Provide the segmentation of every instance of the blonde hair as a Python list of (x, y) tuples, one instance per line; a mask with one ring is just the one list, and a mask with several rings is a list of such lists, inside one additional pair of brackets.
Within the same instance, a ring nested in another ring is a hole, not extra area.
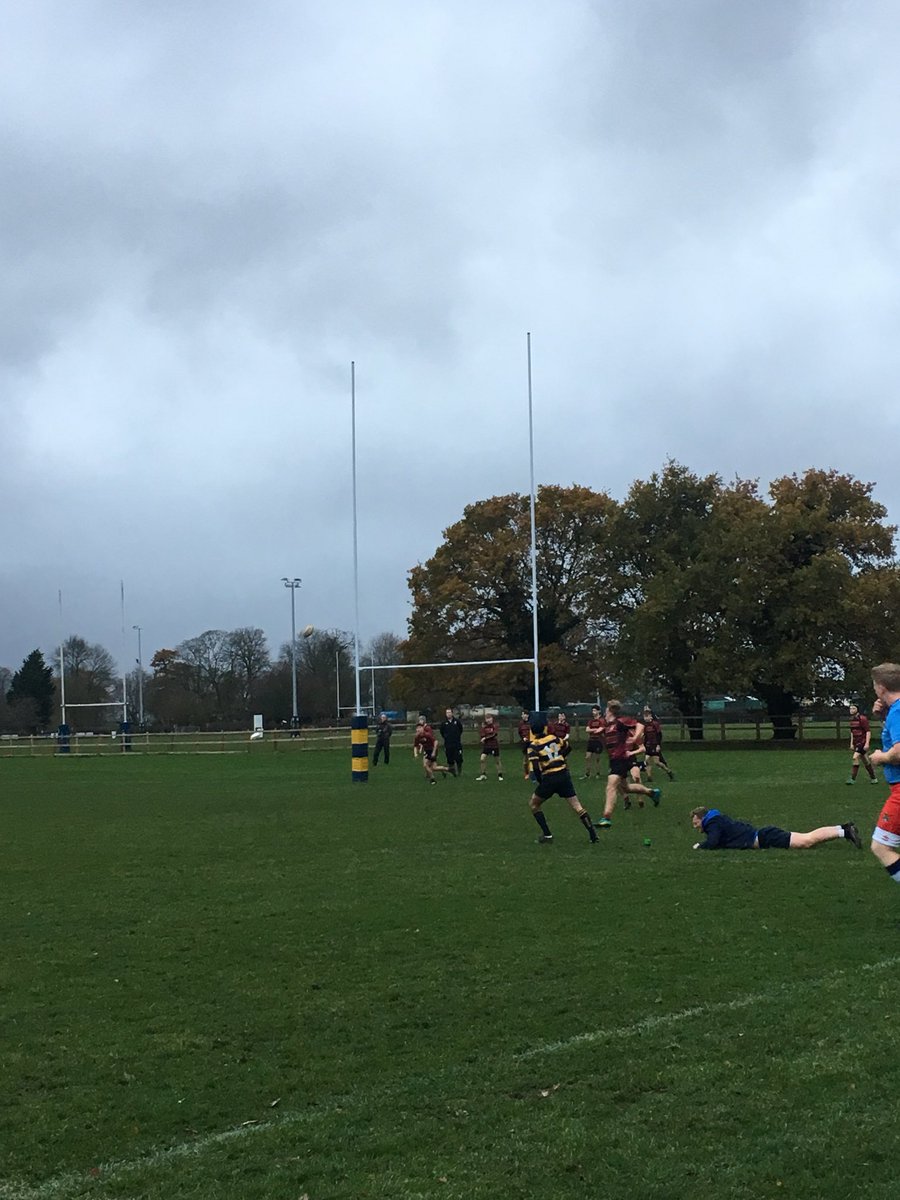
[(708, 814), (710, 810), (704, 806), (699, 806), (692, 809), (690, 815), (692, 818), (697, 817), (702, 818)]
[(889, 693), (900, 693), (900, 664), (889, 662), (885, 662), (872, 668), (871, 675), (874, 682), (884, 687)]

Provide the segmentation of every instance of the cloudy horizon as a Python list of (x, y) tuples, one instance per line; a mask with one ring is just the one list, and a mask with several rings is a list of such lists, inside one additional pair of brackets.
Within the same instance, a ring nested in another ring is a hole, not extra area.
[[(408, 569), (431, 555), (468, 502), (529, 488), (525, 332), (533, 334), (536, 482), (604, 489), (618, 499), (672, 457), (698, 473), (769, 480), (814, 466), (870, 480), (893, 522), (900, 522), (900, 484), (884, 451), (899, 423), (888, 389), (897, 373), (900, 302), (896, 61), (900, 15), (888, 2), (765, 0), (747, 7), (706, 0), (563, 0), (559, 3), (338, 3), (127, 3), (41, 1), (8, 9), (2, 54), (3, 144), (0, 412), (4, 433), (1, 664), (15, 670), (35, 646), (49, 653), (63, 632), (101, 643), (128, 666), (136, 651), (131, 625), (142, 625), (143, 658), (211, 628), (263, 627), (273, 652), (290, 637), (290, 600), (280, 578), (299, 575), (298, 626), (354, 628), (349, 362), (356, 361), (361, 637), (405, 632)], [(126, 587), (126, 638), (121, 638), (120, 579)]]

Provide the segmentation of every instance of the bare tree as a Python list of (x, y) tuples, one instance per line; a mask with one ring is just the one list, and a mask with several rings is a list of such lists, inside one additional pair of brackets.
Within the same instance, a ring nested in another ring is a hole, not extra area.
[[(374, 636), (361, 654), (360, 668), (393, 664), (399, 661), (402, 639), (391, 632), (385, 631)], [(373, 712), (393, 709), (394, 705), (391, 695), (391, 683), (393, 676), (393, 671), (380, 670), (367, 672), (363, 671), (363, 675), (368, 677), (366, 681), (367, 685), (361, 688), (365, 703), (371, 705)]]
[(187, 674), (188, 687), (199, 697), (207, 701), (211, 716), (223, 717), (225, 685), (231, 663), (231, 634), (221, 630), (208, 630), (198, 636), (182, 642), (176, 647), (179, 658), (188, 668)]
[[(65, 678), (66, 701), (73, 709), (67, 713), (70, 725), (89, 729), (98, 724), (99, 714), (97, 709), (80, 713), (73, 707), (79, 704), (97, 705), (107, 701), (113, 703), (121, 700), (121, 689), (117, 688), (118, 678), (117, 665), (111, 653), (100, 644), (90, 643), (78, 635), (71, 635), (62, 642), (62, 660)], [(55, 667), (58, 682), (60, 677), (60, 658), (58, 649), (55, 655)]]
[[(351, 653), (352, 635), (340, 630), (316, 630), (309, 638), (298, 637), (295, 650), (298, 674), (298, 705), (302, 722), (332, 718), (336, 712), (338, 690), (344, 698), (345, 705), (352, 700), (353, 690), (352, 657)], [(276, 712), (290, 715), (290, 679), (291, 643), (287, 642), (280, 647), (279, 660), (271, 674), (271, 681), (281, 680), (284, 700), (279, 699), (274, 707)]]
[(229, 634), (232, 663), (232, 671), (239, 688), (240, 699), (245, 706), (250, 703), (257, 683), (261, 676), (272, 667), (266, 637), (262, 629), (254, 627), (240, 627)]

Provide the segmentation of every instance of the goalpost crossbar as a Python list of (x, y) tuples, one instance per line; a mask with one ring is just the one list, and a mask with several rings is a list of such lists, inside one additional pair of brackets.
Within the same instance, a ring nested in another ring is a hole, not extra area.
[(462, 662), (441, 662), (417, 664), (408, 663), (394, 664), (360, 665), (360, 672), (379, 670), (402, 670), (422, 668), (446, 668), (491, 665), (534, 663), (534, 657), (516, 658), (494, 660), (478, 660)]

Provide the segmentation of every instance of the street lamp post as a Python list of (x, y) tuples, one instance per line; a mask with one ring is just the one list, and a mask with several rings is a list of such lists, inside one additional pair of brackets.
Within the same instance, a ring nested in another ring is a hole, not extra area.
[(295, 578), (282, 577), (283, 585), (291, 590), (291, 658), (292, 680), (292, 709), (291, 728), (293, 732), (292, 736), (296, 736), (299, 725), (297, 681), (296, 646), (295, 599), (295, 592), (301, 585), (301, 579)]
[(133, 629), (137, 631), (138, 649), (138, 655), (137, 662), (139, 674), (138, 679), (138, 683), (139, 697), (138, 701), (139, 715), (139, 728), (143, 731), (144, 723), (143, 686), (143, 675), (142, 658), (141, 637), (142, 627), (138, 625), (133, 625)]

